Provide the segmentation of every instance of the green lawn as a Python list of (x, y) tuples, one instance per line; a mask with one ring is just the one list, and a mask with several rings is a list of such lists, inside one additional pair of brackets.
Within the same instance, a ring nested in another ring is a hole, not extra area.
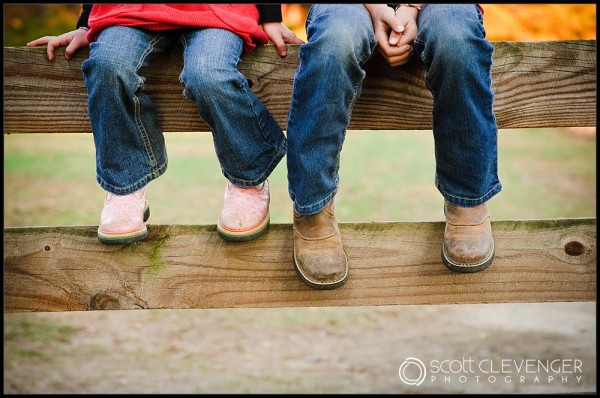
[[(433, 184), (434, 174), (433, 140), (431, 131), (349, 131), (341, 156), (340, 187), (337, 204), (337, 214), (339, 222), (400, 221), (443, 221), (442, 198)], [(519, 129), (515, 130), (501, 130), (499, 138), (499, 173), (504, 189), (488, 203), (493, 220), (575, 217), (596, 217), (596, 153), (595, 136), (579, 136), (566, 129)], [(13, 134), (4, 136), (4, 227), (35, 225), (97, 225), (105, 193), (96, 183), (93, 140), (91, 134)], [(167, 133), (166, 137), (169, 163), (167, 172), (148, 186), (152, 214), (149, 224), (215, 224), (221, 209), (225, 182), (215, 155), (211, 136), (206, 133)], [(271, 217), (273, 223), (291, 223), (292, 208), (287, 189), (285, 157), (271, 177)]]

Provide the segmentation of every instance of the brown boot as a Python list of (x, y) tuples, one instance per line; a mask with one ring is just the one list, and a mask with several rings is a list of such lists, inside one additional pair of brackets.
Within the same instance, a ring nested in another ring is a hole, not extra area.
[(333, 198), (320, 212), (312, 215), (303, 216), (294, 211), (293, 229), (294, 233), (294, 266), (301, 280), (307, 285), (315, 289), (334, 289), (340, 287), (347, 281), (349, 270), (347, 259), (342, 243), (341, 236), (334, 213)]
[(456, 272), (476, 272), (484, 270), (491, 264), (494, 257), (494, 244), (492, 235), (490, 217), (485, 203), (474, 207), (461, 207), (453, 205), (445, 201), (444, 213), (446, 218), (446, 222), (442, 252), (442, 259), (445, 266), (449, 269)]

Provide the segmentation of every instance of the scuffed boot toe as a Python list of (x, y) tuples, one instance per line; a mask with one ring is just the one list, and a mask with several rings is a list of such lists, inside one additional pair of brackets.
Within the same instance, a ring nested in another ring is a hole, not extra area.
[(312, 288), (322, 290), (333, 289), (343, 286), (347, 281), (349, 272), (348, 261), (342, 243), (341, 236), (334, 213), (333, 199), (317, 213), (312, 215), (300, 215), (294, 211), (293, 231), (294, 235), (294, 267), (302, 282)]
[(461, 207), (453, 205), (446, 201), (444, 210), (446, 219), (446, 224), (442, 249), (442, 260), (445, 266), (452, 271), (465, 273), (482, 271), (491, 265), (495, 254), (494, 244), (491, 227), (490, 217), (485, 203), (474, 207)]

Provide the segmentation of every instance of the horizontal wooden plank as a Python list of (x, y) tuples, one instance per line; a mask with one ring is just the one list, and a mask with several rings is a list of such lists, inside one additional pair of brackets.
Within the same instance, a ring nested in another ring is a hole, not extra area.
[(217, 236), (215, 226), (181, 225), (177, 226), (149, 225), (149, 235), (144, 241), (126, 245), (109, 246), (98, 243), (95, 226), (4, 228), (4, 312), (109, 310), (118, 309), (176, 309), (199, 308), (328, 306), (370, 306), (409, 304), (498, 303), (574, 301), (595, 301), (596, 294), (596, 218), (492, 222), (497, 257), (491, 267), (481, 273), (461, 274), (448, 271), (439, 260), (444, 227), (444, 222), (404, 222), (340, 224), (351, 270), (349, 280), (342, 288), (328, 291), (318, 291), (305, 286), (296, 275), (292, 263), (292, 227), (287, 224), (274, 224), (268, 233), (251, 242), (228, 243)]
[[(492, 72), (492, 82), (495, 93), (495, 112), (499, 128), (596, 126), (596, 40), (575, 40), (570, 41), (508, 42), (493, 42), (495, 48)], [(88, 55), (88, 49), (80, 51), (74, 59), (68, 61), (63, 58), (63, 52), (60, 48), (54, 62), (46, 60), (45, 48), (4, 47), (4, 133), (78, 133), (91, 131), (86, 105), (87, 92), (82, 79), (81, 63)], [(367, 74), (361, 94), (353, 109), (350, 129), (376, 129), (407, 130), (432, 129), (432, 98), (423, 83), (423, 66), (416, 57), (404, 67), (390, 68), (377, 53), (365, 66)], [(264, 102), (284, 129), (291, 98), (292, 80), (299, 61), (297, 45), (290, 46), (288, 56), (282, 60), (276, 53), (273, 45), (265, 45), (244, 56), (240, 69), (252, 83), (252, 88)], [(146, 73), (147, 80), (146, 91), (156, 102), (163, 131), (208, 131), (206, 124), (200, 119), (192, 102), (184, 99), (178, 78), (183, 64), (178, 47), (155, 61)]]

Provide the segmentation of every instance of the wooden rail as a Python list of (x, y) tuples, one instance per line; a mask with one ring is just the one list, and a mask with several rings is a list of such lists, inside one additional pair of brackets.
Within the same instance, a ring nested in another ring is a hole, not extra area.
[[(96, 226), (4, 228), (4, 312), (69, 311), (124, 309), (326, 306), (573, 301), (594, 301), (596, 297), (596, 218), (492, 221), (496, 250), (494, 265), (482, 273), (468, 274), (451, 273), (440, 262), (443, 222), (405, 223), (400, 222), (339, 224), (352, 271), (347, 285), (333, 291), (316, 291), (301, 283), (292, 266), (292, 230), (289, 224), (272, 225), (270, 231), (255, 241), (235, 243), (220, 240), (213, 225), (149, 225), (149, 236), (141, 242), (110, 247), (97, 242)], [(499, 128), (596, 126), (596, 41), (496, 42), (492, 76), (496, 97), (495, 110)], [(47, 61), (44, 48), (4, 48), (4, 133), (78, 133), (91, 131), (86, 106), (87, 95), (80, 68), (88, 52), (83, 51), (67, 62), (60, 52), (53, 63)], [(422, 81), (422, 65), (415, 61), (402, 68), (388, 68), (377, 55), (366, 65), (367, 73), (362, 94), (354, 108), (350, 129), (396, 130), (431, 129), (432, 100)], [(254, 90), (284, 127), (290, 100), (293, 74), (298, 63), (298, 46), (291, 46), (288, 57), (280, 59), (272, 46), (264, 46), (245, 57), (240, 68), (251, 82)], [(207, 131), (207, 127), (198, 117), (194, 104), (183, 99), (177, 76), (182, 68), (177, 48), (153, 64), (147, 72), (147, 90), (156, 102), (164, 131)], [(397, 111), (410, 107), (410, 112)]]
[[(596, 40), (577, 41), (513, 42), (494, 42), (495, 51), (492, 73), (497, 123), (500, 128), (596, 126)], [(53, 62), (49, 62), (45, 55), (45, 48), (4, 47), (4, 133), (76, 133), (91, 132), (86, 103), (87, 93), (82, 77), (81, 63), (87, 56), (87, 50), (82, 50), (70, 61), (65, 60), (60, 48)], [(390, 68), (376, 55), (366, 66), (367, 75), (361, 94), (354, 107), (349, 129), (364, 130), (407, 130), (432, 129), (432, 97), (423, 84), (422, 64), (415, 60), (404, 67)], [(181, 50), (177, 48), (155, 61), (147, 72), (146, 90), (157, 104), (161, 124), (165, 132), (209, 131), (207, 126), (200, 120), (194, 102), (182, 98), (182, 88), (178, 79), (182, 66)], [(298, 46), (289, 46), (288, 57), (281, 59), (271, 44), (256, 49), (244, 58), (240, 69), (252, 83), (252, 88), (268, 107), (282, 127), (286, 126), (286, 116), (290, 104), (293, 75), (298, 64)]]
[(112, 246), (99, 244), (94, 226), (13, 228), (5, 229), (4, 264), (4, 312), (118, 309), (168, 309), (228, 307), (360, 306), (412, 304), (490, 303), (570, 301), (595, 301), (596, 263), (596, 219), (504, 221), (492, 223), (497, 255), (492, 266), (482, 273), (462, 274), (447, 270), (441, 263), (440, 254), (444, 228), (444, 222), (412, 223), (408, 222), (340, 224), (351, 272), (348, 282), (341, 288), (329, 291), (319, 291), (306, 287), (295, 273), (292, 261), (292, 226), (275, 223), (265, 235), (251, 242), (229, 243), (218, 237), (215, 226), (181, 226), (149, 225), (149, 238), (135, 244)]

